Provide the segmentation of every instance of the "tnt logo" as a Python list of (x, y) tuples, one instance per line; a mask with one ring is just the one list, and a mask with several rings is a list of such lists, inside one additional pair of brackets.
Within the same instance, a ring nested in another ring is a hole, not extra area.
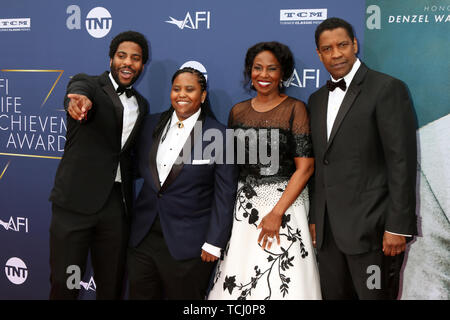
[(204, 75), (206, 80), (207, 80), (207, 71), (205, 67), (200, 62), (196, 61), (188, 61), (184, 63), (180, 68), (181, 69), (185, 67), (190, 67), (195, 69), (199, 71)]
[(165, 22), (167, 23), (176, 25), (179, 29), (183, 29), (185, 28), (197, 30), (198, 29), (202, 26), (206, 27), (206, 29), (210, 29), (210, 18), (211, 16), (210, 11), (197, 11), (192, 15), (188, 12), (183, 20), (177, 20), (170, 16), (168, 17), (172, 20), (166, 21)]
[(8, 279), (14, 284), (18, 285), (23, 284), (26, 280), (28, 275), (28, 271), (27, 267), (23, 261), (19, 258), (15, 257), (11, 257), (6, 263), (5, 268), (5, 272)]
[(101, 38), (107, 35), (111, 29), (112, 25), (112, 19), (111, 15), (108, 10), (102, 7), (96, 7), (91, 10), (88, 14), (86, 18), (86, 28), (90, 35), (96, 38)]
[[(106, 36), (110, 31), (112, 27), (112, 17), (109, 11), (102, 7), (96, 7), (89, 11), (86, 17), (85, 25), (86, 29), (91, 36), (95, 38), (102, 38)], [(71, 5), (67, 7), (66, 13), (70, 15), (66, 21), (66, 25), (69, 30), (81, 29), (81, 10), (79, 6), (75, 5)]]
[(28, 233), (29, 228), (27, 227), (29, 226), (28, 222), (28, 218), (23, 217), (19, 217), (13, 218), (15, 217), (9, 217), (11, 218), (7, 222), (0, 219), (0, 224), (4, 229), (8, 231), (9, 230), (17, 232), (24, 231), (22, 232)]

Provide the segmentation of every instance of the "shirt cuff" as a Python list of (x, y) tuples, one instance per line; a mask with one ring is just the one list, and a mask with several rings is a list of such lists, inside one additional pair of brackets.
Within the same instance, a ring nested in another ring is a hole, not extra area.
[(412, 237), (412, 235), (407, 235), (403, 234), (395, 233), (385, 230), (386, 232), (391, 234), (396, 235), (408, 237)]
[(202, 247), (203, 250), (219, 258), (220, 257), (221, 249), (221, 248), (214, 246), (205, 242), (203, 246)]

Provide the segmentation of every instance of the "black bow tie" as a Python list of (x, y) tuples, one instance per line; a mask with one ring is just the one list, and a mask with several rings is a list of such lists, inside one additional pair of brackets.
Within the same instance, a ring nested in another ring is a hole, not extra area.
[(126, 94), (127, 98), (129, 98), (136, 94), (136, 92), (134, 88), (127, 88), (123, 86), (119, 86), (116, 90), (119, 96), (124, 93)]
[(341, 81), (335, 82), (334, 82), (330, 80), (327, 81), (326, 85), (329, 91), (333, 91), (338, 87), (343, 91), (345, 91), (347, 87), (346, 83), (344, 79), (339, 80)]

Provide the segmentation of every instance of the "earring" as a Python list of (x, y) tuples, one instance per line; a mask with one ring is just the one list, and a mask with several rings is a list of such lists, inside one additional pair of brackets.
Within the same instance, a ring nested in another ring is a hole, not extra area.
[(283, 84), (283, 83), (281, 80), (279, 83), (279, 88), (282, 88)]

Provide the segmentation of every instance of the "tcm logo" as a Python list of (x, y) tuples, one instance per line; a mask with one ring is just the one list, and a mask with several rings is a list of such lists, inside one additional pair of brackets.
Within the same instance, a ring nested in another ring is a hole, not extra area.
[(29, 18), (16, 18), (12, 19), (0, 19), (0, 32), (3, 31), (30, 31), (31, 29), (31, 19)]
[(28, 276), (28, 271), (27, 267), (23, 261), (19, 258), (15, 257), (11, 257), (6, 263), (5, 267), (5, 271), (6, 275), (10, 282), (17, 285), (23, 284), (26, 280)]
[(305, 24), (320, 23), (320, 21), (327, 19), (327, 9), (281, 9), (280, 12), (280, 24)]
[(10, 217), (10, 219), (6, 222), (0, 219), (0, 226), (4, 228), (4, 229), (8, 231), (9, 230), (17, 232), (22, 232), (20, 231), (27, 233), (29, 232), (29, 229), (28, 218), (23, 217), (19, 217), (13, 218), (15, 217)]
[(190, 67), (195, 69), (199, 71), (204, 75), (206, 80), (208, 80), (207, 71), (206, 69), (200, 62), (196, 61), (188, 61), (184, 63), (180, 68), (181, 69), (185, 67)]
[(187, 12), (185, 17), (183, 20), (179, 20), (172, 18), (174, 17), (169, 16), (170, 20), (168, 21), (164, 21), (167, 23), (176, 25), (180, 29), (188, 28), (197, 30), (201, 27), (206, 27), (206, 29), (210, 29), (210, 18), (211, 16), (210, 11), (197, 11), (192, 15), (188, 12)]
[(284, 81), (283, 84), (286, 87), (294, 87), (305, 88), (308, 86), (314, 86), (319, 89), (320, 75), (320, 69), (303, 69), (303, 72), (299, 74), (295, 68), (291, 76), (288, 80)]
[[(85, 25), (86, 29), (91, 36), (95, 38), (102, 38), (106, 36), (110, 31), (112, 27), (112, 17), (109, 11), (102, 7), (96, 7), (89, 11), (86, 17), (85, 21)], [(81, 10), (79, 6), (75, 5), (71, 5), (67, 7), (66, 13), (70, 15), (69, 16), (66, 21), (66, 25), (69, 30), (81, 29)]]
[(69, 275), (66, 282), (67, 288), (70, 290), (76, 289), (78, 290), (82, 287), (87, 291), (96, 291), (96, 285), (93, 277), (91, 275), (89, 282), (87, 282), (81, 281), (81, 271), (79, 266), (75, 265), (71, 265), (67, 267), (66, 272)]

